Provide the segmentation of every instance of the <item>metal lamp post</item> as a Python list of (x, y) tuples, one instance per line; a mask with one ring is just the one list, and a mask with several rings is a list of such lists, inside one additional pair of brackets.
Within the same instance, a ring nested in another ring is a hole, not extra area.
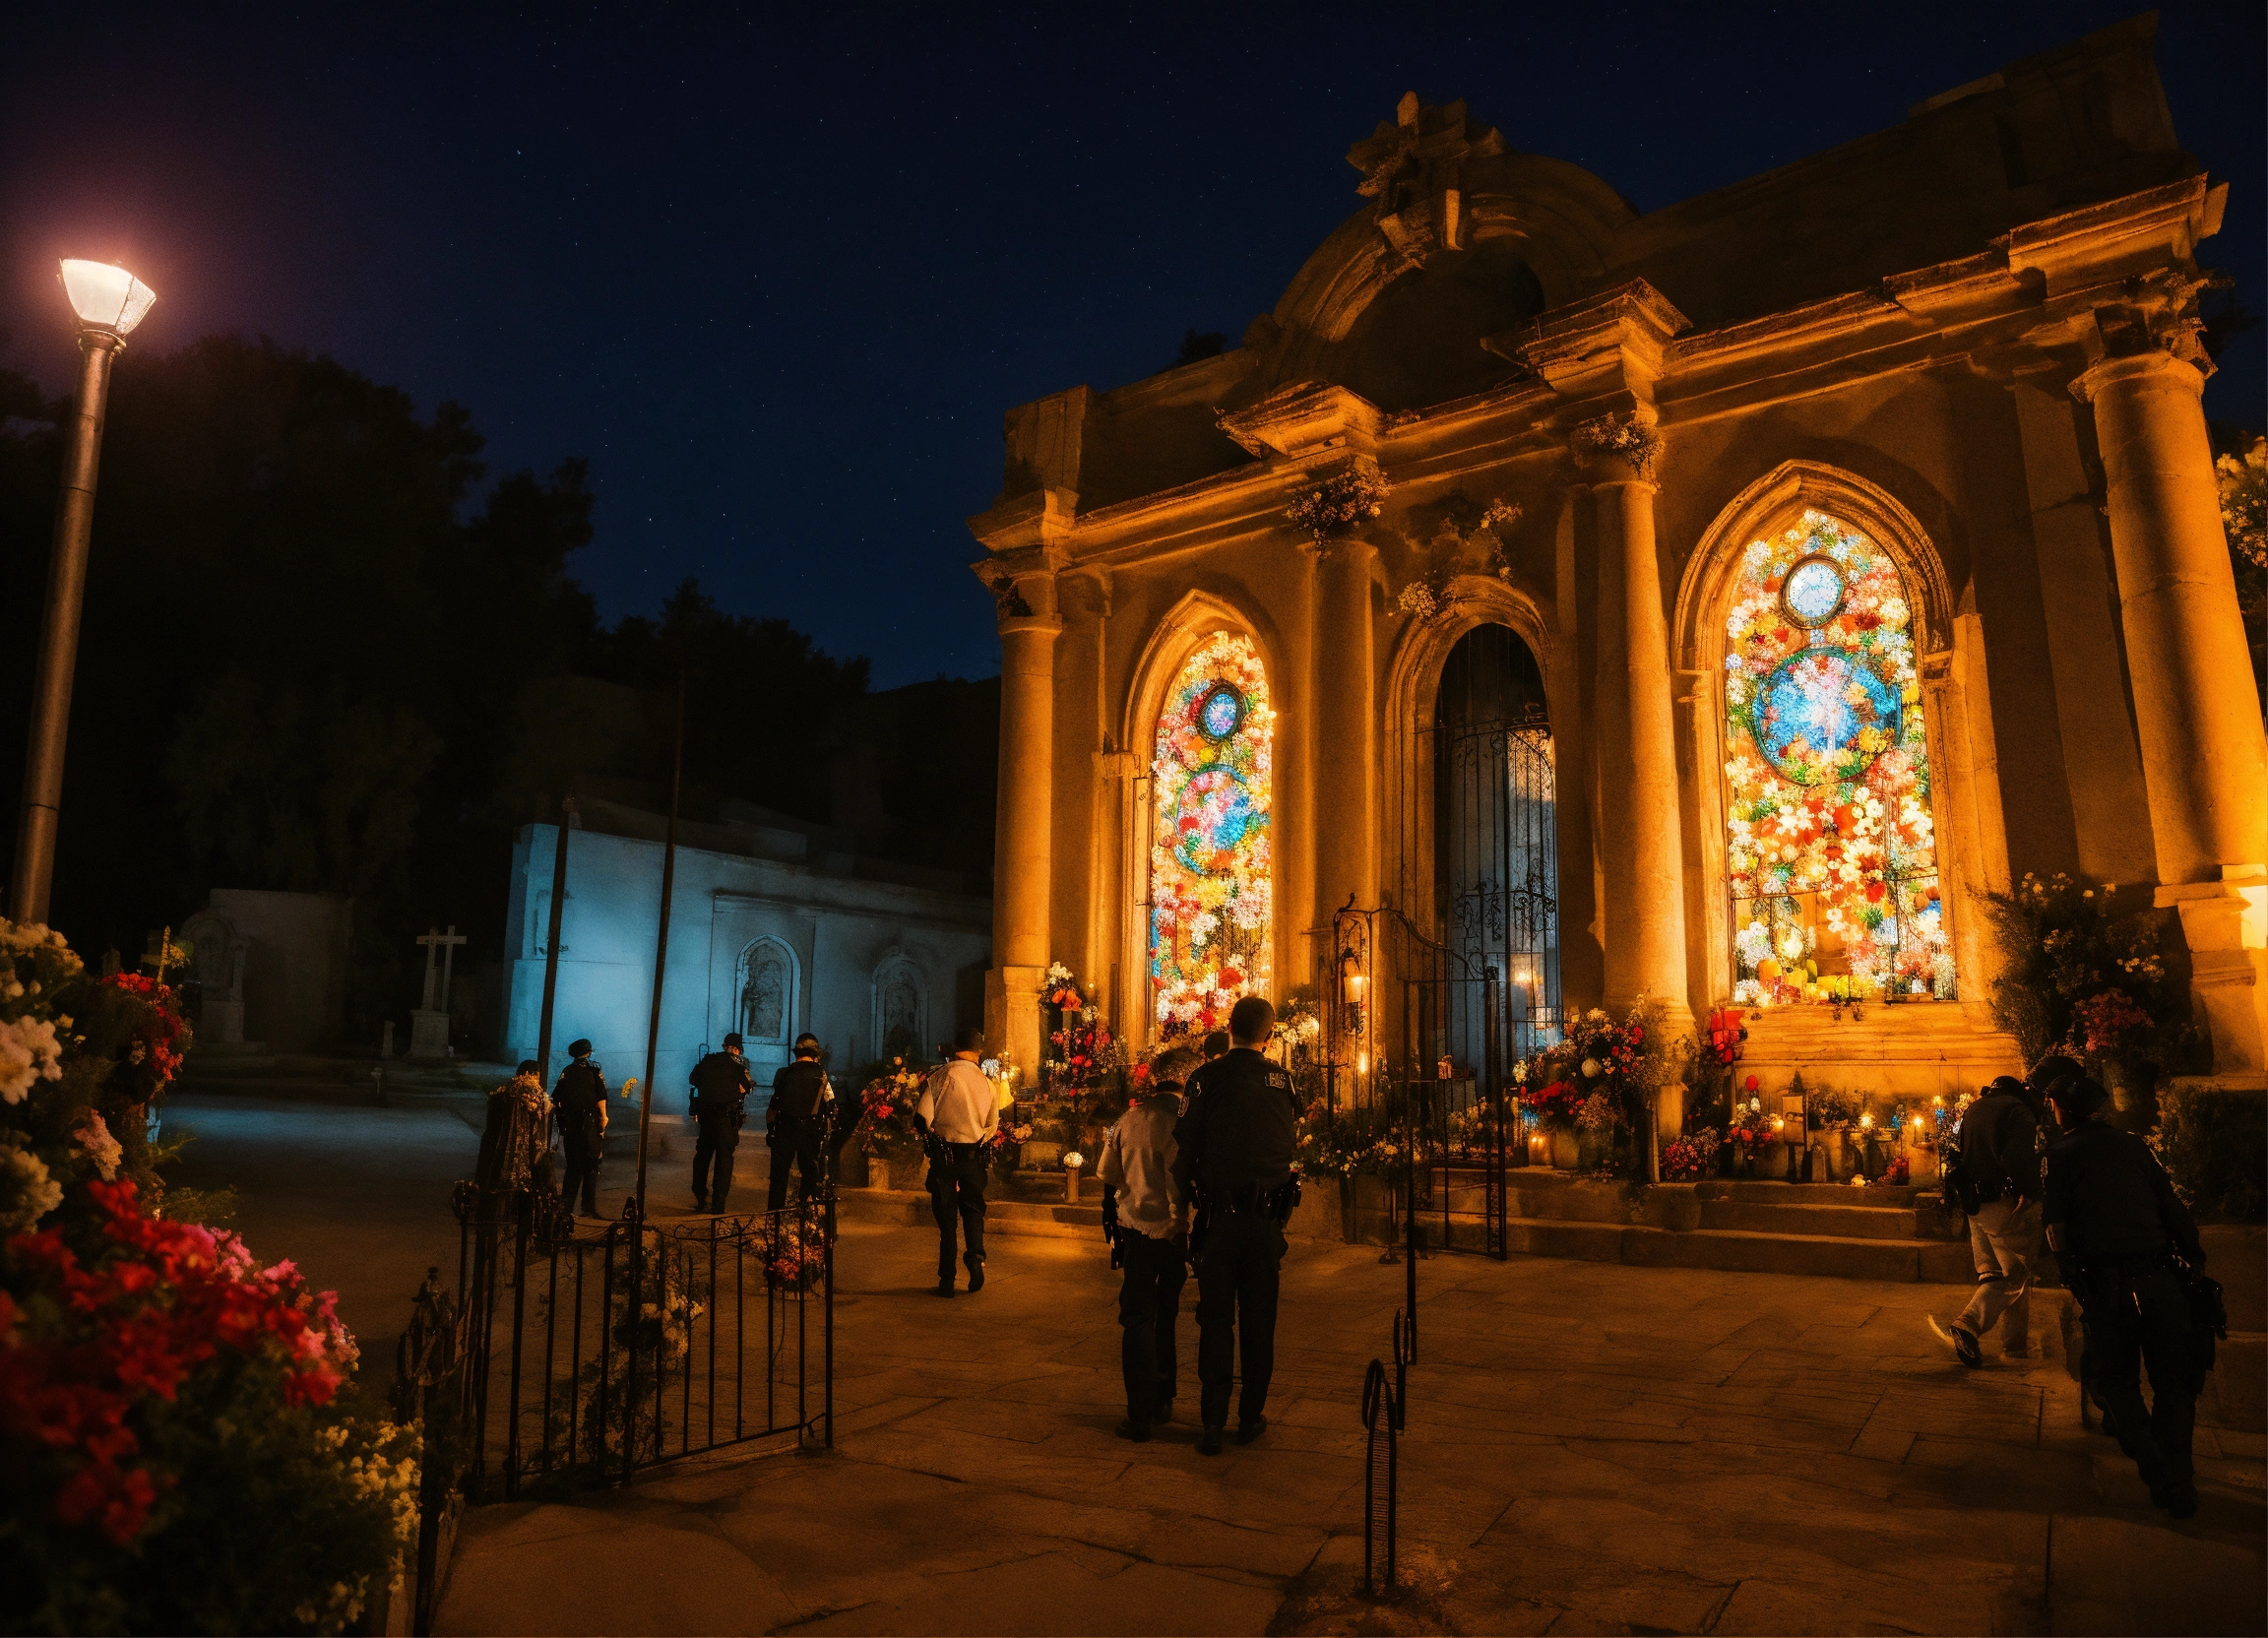
[(62, 472), (35, 681), (21, 818), (7, 913), (20, 923), (44, 923), (48, 917), (70, 707), (80, 630), (94, 495), (109, 378), (114, 358), (157, 297), (151, 289), (120, 267), (67, 259), (60, 264), (60, 278), (78, 318), (82, 360)]

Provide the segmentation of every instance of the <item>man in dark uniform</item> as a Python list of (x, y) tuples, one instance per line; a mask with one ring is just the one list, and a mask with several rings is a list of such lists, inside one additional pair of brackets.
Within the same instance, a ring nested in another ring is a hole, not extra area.
[(1261, 1054), (1274, 1029), (1274, 1008), (1263, 998), (1248, 995), (1237, 1002), (1230, 1015), (1231, 1051), (1198, 1072), (1189, 1104), (1175, 1127), (1173, 1177), (1203, 1215), (1202, 1244), (1197, 1250), (1201, 1454), (1220, 1455), (1228, 1418), (1233, 1367), (1241, 1364), (1237, 1441), (1249, 1444), (1266, 1426), (1264, 1408), (1272, 1370), (1282, 1257), (1288, 1248), (1281, 1225), (1289, 1215), (1299, 1109), (1290, 1073)]
[[(2144, 1138), (2107, 1124), (2108, 1092), (2064, 1058), (2041, 1087), (2064, 1133), (2047, 1151), (2044, 1217), (2047, 1237), (2081, 1307), (2087, 1357), (2082, 1388), (2097, 1396), (2123, 1450), (2134, 1461), (2157, 1505), (2178, 1520), (2197, 1511), (2191, 1449), (2196, 1400), (2209, 1357), (2206, 1337), (2188, 1302), (2181, 1268), (2200, 1269), (2206, 1258), (2193, 1221)], [(2139, 1378), (2147, 1361), (2153, 1403), (2145, 1407)]]
[(820, 1062), (821, 1048), (816, 1037), (805, 1033), (795, 1041), (792, 1061), (778, 1071), (766, 1112), (767, 1144), (771, 1151), (768, 1211), (780, 1211), (785, 1205), (790, 1163), (799, 1169), (798, 1199), (808, 1199), (819, 1191), (826, 1132), (833, 1093)]
[(607, 1124), (606, 1086), (601, 1066), (591, 1056), (593, 1048), (589, 1040), (578, 1040), (569, 1045), (570, 1059), (550, 1095), (566, 1157), (562, 1203), (573, 1212), (580, 1192), (582, 1215), (598, 1216), (597, 1182), (603, 1156), (603, 1135)]
[(693, 1174), (694, 1211), (722, 1213), (725, 1208), (733, 1176), (733, 1156), (744, 1115), (745, 1099), (752, 1087), (752, 1078), (742, 1056), (742, 1037), (736, 1033), (725, 1036), (722, 1050), (705, 1055), (691, 1072), (690, 1113), (698, 1129)]

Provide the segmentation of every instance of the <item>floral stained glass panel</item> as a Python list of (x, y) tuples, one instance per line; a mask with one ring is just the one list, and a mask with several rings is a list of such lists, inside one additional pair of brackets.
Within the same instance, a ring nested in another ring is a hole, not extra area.
[(1806, 512), (1795, 528), (1745, 548), (1727, 628), (1727, 850), (1735, 950), (1734, 998), (1750, 1005), (1884, 995), (1953, 997), (1954, 974), (1940, 899), (1930, 797), (1930, 769), (1908, 599), (1894, 559), (1867, 536), (1824, 513)]
[(1158, 724), (1153, 762), (1150, 877), (1150, 976), (1160, 1036), (1223, 1028), (1234, 1001), (1244, 993), (1267, 993), (1271, 970), (1273, 715), (1265, 669), (1250, 638), (1222, 632), (1203, 643), (1176, 674)]

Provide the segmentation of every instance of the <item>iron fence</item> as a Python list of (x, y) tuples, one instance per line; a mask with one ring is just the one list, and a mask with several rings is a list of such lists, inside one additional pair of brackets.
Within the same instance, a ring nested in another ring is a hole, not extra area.
[(512, 1498), (532, 1480), (591, 1483), (620, 1480), (641, 1468), (754, 1440), (791, 1436), (796, 1443), (833, 1444), (833, 1205), (821, 1197), (773, 1213), (640, 1219), (632, 1201), (617, 1222), (576, 1220), (545, 1190), (486, 1191), (461, 1184), (454, 1199), (461, 1227), (460, 1289), (467, 1292), (467, 1492)]
[[(1390, 1378), (1385, 1363), (1374, 1356), (1367, 1366), (1359, 1411), (1366, 1432), (1363, 1594), (1374, 1599), (1390, 1596), (1396, 1587), (1397, 1563), (1400, 1437), (1407, 1424), (1409, 1366), (1415, 1359), (1416, 1332), (1413, 1310), (1396, 1313), (1392, 1331), (1393, 1370)], [(1376, 1572), (1383, 1565), (1383, 1584)]]

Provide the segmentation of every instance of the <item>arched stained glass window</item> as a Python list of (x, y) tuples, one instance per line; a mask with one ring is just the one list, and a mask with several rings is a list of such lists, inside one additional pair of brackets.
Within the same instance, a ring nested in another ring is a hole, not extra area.
[(1158, 724), (1153, 764), (1150, 879), (1150, 973), (1155, 1014), (1161, 1037), (1225, 1027), (1229, 1009), (1242, 993), (1267, 993), (1271, 974), (1273, 713), (1265, 670), (1251, 639), (1225, 631), (1202, 643), (1176, 674)]
[(1735, 999), (1751, 1005), (1883, 995), (1953, 997), (1954, 972), (1941, 907), (1930, 799), (1931, 774), (1908, 599), (1896, 562), (1876, 543), (1842, 521), (1808, 510), (1796, 526), (1744, 549), (1727, 630), (1727, 858), (1732, 913)]

